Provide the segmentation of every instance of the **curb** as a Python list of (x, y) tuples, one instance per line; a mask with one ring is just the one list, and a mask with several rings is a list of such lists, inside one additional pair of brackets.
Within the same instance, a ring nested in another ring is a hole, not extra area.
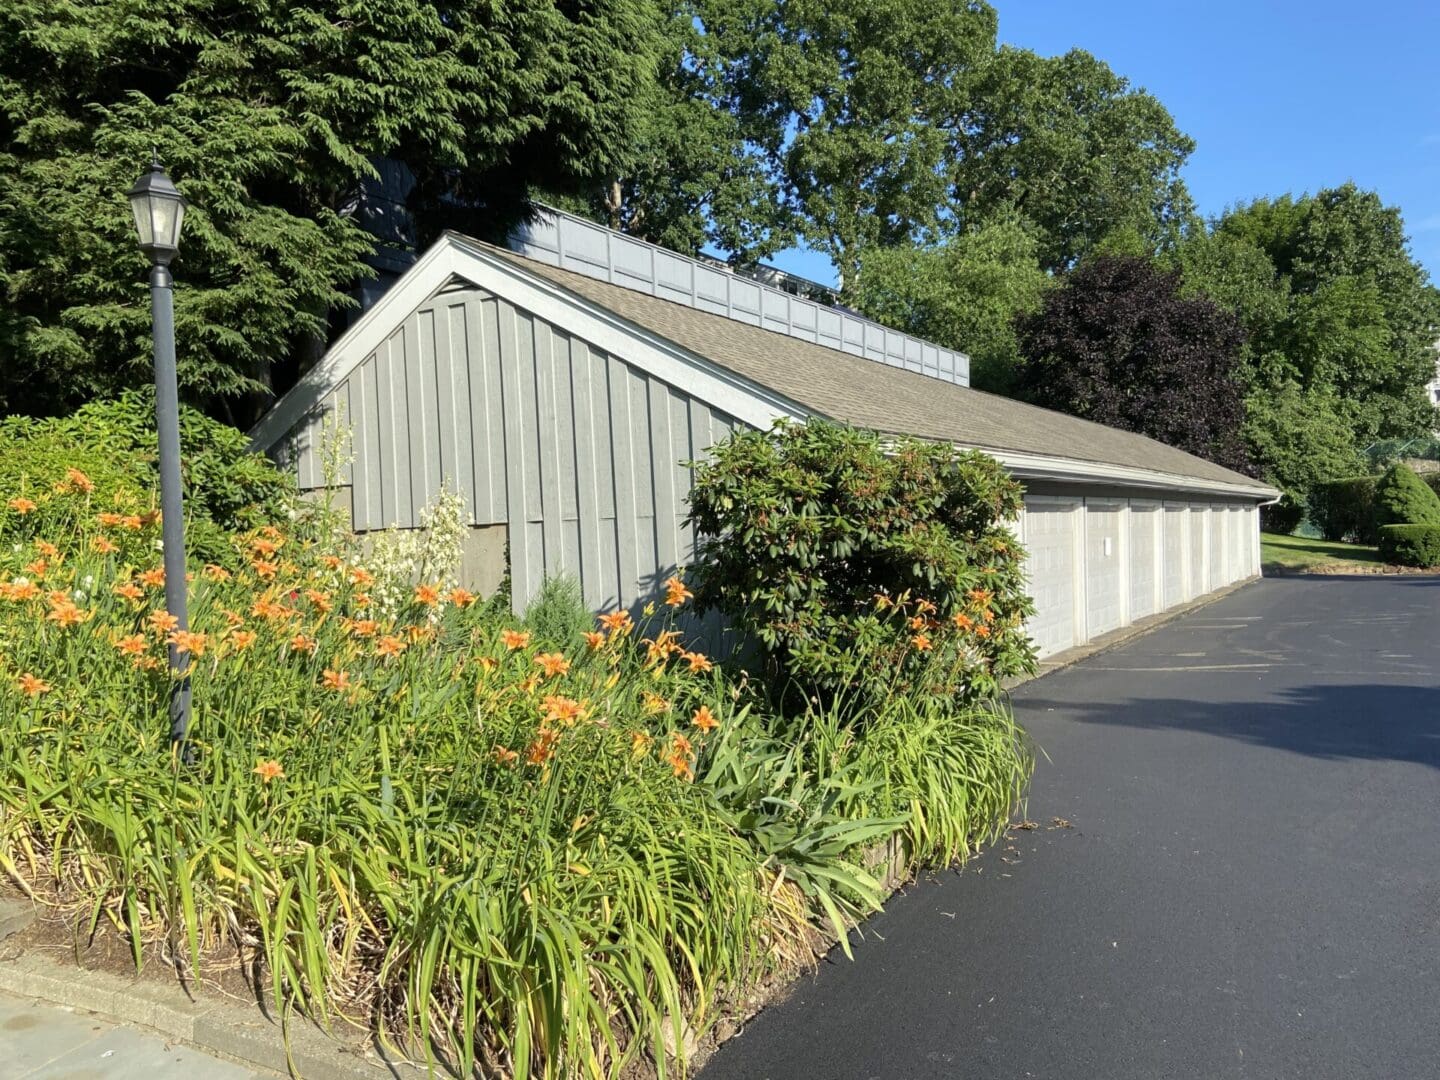
[(121, 977), (109, 972), (63, 965), (34, 953), (26, 953), (0, 962), (0, 991), (97, 1014), (116, 1021), (143, 1027), (208, 1054), (281, 1076), (294, 1075), (310, 1080), (408, 1080), (429, 1075), (425, 1069), (408, 1062), (383, 1058), (361, 1037), (347, 1043), (299, 1017), (289, 1027), (288, 1057), (282, 1026), (255, 1006), (218, 1001), (196, 1001), (177, 985)]

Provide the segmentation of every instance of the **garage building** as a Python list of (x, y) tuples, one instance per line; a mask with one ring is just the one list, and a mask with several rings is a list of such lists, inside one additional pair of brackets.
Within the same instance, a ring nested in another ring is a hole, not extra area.
[(1259, 482), (1147, 438), (969, 389), (966, 357), (838, 310), (557, 213), (522, 231), (510, 251), (447, 232), (373, 305), (252, 431), (254, 445), (292, 464), (303, 489), (320, 489), (322, 427), (337, 422), (350, 432), (350, 454), (337, 495), (358, 531), (418, 526), (420, 511), (446, 483), (464, 494), (472, 524), (465, 573), (472, 587), (494, 589), (508, 568), (513, 606), (523, 610), (548, 575), (573, 574), (596, 610), (642, 605), (694, 550), (686, 519), (691, 462), (739, 427), (765, 428), (778, 418), (816, 417), (983, 450), (999, 459), (1026, 487), (1026, 507), (1018, 531), (1029, 552), (1029, 571), (1037, 612), (1029, 629), (1045, 656), (1259, 573), (1258, 507), (1278, 494)]

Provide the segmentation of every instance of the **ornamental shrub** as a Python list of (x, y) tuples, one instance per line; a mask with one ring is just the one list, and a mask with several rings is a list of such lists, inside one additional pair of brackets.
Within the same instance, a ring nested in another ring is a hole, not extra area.
[(1375, 515), (1378, 526), (1405, 524), (1440, 525), (1440, 497), (1409, 467), (1400, 462), (1390, 467), (1377, 484), (1375, 494)]
[[(46, 489), (61, 481), (66, 467), (75, 466), (95, 482), (94, 504), (109, 507), (120, 488), (158, 505), (158, 452), (153, 391), (129, 391), (117, 399), (93, 402), (62, 418), (13, 417), (0, 422), (0, 482), (7, 491)], [(181, 411), (182, 479), (186, 501), (187, 549), (202, 561), (226, 562), (232, 553), (228, 534), (286, 521), (295, 507), (296, 491), (293, 480), (266, 457), (250, 450), (248, 437), (239, 430), (182, 405)]]
[(1440, 566), (1440, 525), (1430, 524), (1394, 524), (1381, 527), (1379, 531), (1379, 547), (1382, 558), (1387, 562), (1398, 565), (1427, 568)]
[(1352, 540), (1363, 543), (1374, 543), (1376, 539), (1375, 507), (1374, 502), (1377, 477), (1359, 476), (1320, 482), (1312, 487), (1307, 498), (1309, 516), (1326, 540), (1337, 541)]
[(798, 694), (861, 709), (898, 692), (922, 701), (965, 702), (992, 695), (1004, 678), (1034, 670), (1035, 653), (1022, 624), (1034, 608), (1024, 591), (1023, 552), (1009, 526), (1022, 506), (1022, 490), (992, 457), (913, 439), (884, 439), (875, 433), (817, 421), (737, 434), (696, 467), (690, 514), (699, 538), (696, 596), (699, 609), (719, 611), (760, 649), (768, 685), (792, 703)]

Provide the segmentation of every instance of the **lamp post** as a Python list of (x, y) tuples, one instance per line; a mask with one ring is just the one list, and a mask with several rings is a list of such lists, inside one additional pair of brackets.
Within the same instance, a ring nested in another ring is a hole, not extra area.
[[(157, 155), (152, 155), (152, 162), (128, 193), (142, 250), (151, 260), (150, 276), (161, 497), (163, 560), (167, 612), (175, 619), (177, 630), (188, 631), (186, 562), (184, 542), (177, 384), (173, 310), (173, 279), (168, 266), (176, 254), (187, 203), (165, 173)], [(184, 752), (190, 708), (189, 660), (172, 642), (168, 651), (173, 683), (170, 701), (170, 733), (172, 744)]]

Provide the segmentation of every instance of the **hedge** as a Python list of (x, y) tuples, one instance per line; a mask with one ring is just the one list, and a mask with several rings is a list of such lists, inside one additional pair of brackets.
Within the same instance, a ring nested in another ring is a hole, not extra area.
[(1391, 466), (1379, 481), (1375, 489), (1375, 520), (1379, 526), (1406, 524), (1440, 525), (1440, 497), (1408, 466), (1398, 463)]
[(1387, 562), (1399, 565), (1425, 568), (1440, 566), (1440, 525), (1424, 524), (1395, 524), (1379, 528), (1379, 548), (1382, 558)]
[(1309, 491), (1308, 504), (1310, 519), (1325, 539), (1333, 541), (1352, 540), (1363, 543), (1375, 543), (1377, 539), (1374, 502), (1377, 477), (1360, 476), (1339, 479), (1318, 483)]

